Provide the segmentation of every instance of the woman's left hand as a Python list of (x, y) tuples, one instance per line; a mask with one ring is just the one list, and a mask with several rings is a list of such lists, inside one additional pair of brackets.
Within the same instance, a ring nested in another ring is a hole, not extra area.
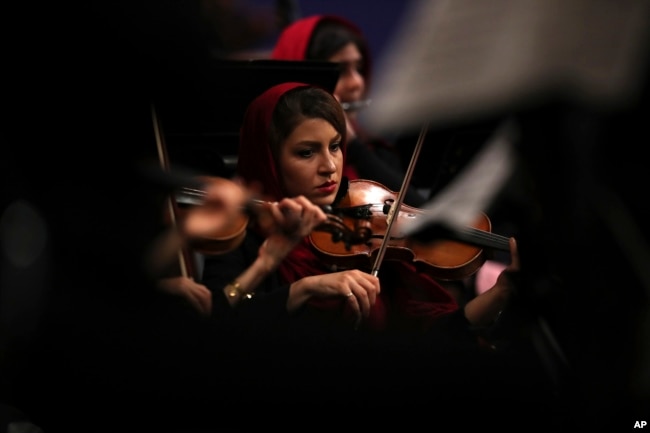
[(292, 198), (285, 198), (278, 202), (267, 205), (270, 217), (266, 219), (263, 229), (267, 234), (266, 240), (259, 250), (259, 255), (270, 259), (270, 263), (275, 266), (296, 246), (299, 241), (309, 234), (318, 226), (327, 221), (327, 216), (322, 209), (303, 196)]

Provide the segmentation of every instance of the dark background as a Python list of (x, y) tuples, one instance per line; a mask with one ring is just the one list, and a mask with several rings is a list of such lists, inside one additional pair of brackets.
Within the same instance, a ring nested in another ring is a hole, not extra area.
[[(414, 351), (399, 344), (362, 353), (323, 346), (296, 359), (291, 352), (229, 351), (229, 345), (206, 346), (202, 328), (153, 292), (139, 261), (157, 232), (161, 198), (170, 188), (144, 176), (138, 164), (155, 156), (149, 103), (160, 95), (174, 95), (175, 85), (205, 67), (209, 52), (225, 55), (265, 45), (256, 35), (271, 36), (257, 27), (240, 26), (254, 43), (241, 45), (210, 31), (201, 17), (201, 2), (146, 1), (78, 4), (43, 2), (9, 2), (3, 8), (3, 75), (2, 181), (1, 344), (3, 416), (10, 421), (30, 419), (48, 431), (133, 431), (148, 427), (155, 431), (244, 430), (259, 421), (283, 427), (295, 426), (293, 409), (300, 406), (314, 425), (339, 424), (336, 414), (357, 415), (364, 425), (380, 425), (389, 417), (407, 428), (445, 416), (458, 425), (522, 426), (539, 431), (609, 431), (632, 428), (636, 420), (649, 420), (648, 327), (648, 209), (644, 202), (646, 163), (639, 149), (648, 142), (646, 82), (637, 102), (611, 114), (559, 99), (514, 114), (524, 129), (517, 176), (499, 202), (520, 235), (524, 282), (513, 317), (512, 353), (506, 349), (504, 358), (475, 359), (448, 357), (446, 350)], [(379, 57), (404, 2), (322, 2), (300, 2), (300, 13), (341, 12), (366, 30)]]

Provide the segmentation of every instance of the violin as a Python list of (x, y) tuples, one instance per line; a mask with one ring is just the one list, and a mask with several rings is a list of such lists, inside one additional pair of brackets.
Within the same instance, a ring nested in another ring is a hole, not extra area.
[[(265, 210), (274, 203), (253, 197), (243, 202), (237, 212), (217, 229), (198, 238), (191, 239), (189, 243), (194, 250), (203, 254), (210, 255), (222, 254), (236, 249), (241, 243), (245, 237), (247, 228), (252, 218), (264, 217)], [(323, 208), (329, 219), (314, 229), (325, 237), (330, 243), (341, 245), (346, 250), (350, 250), (353, 245), (365, 243), (369, 240), (371, 234), (367, 227), (359, 226), (355, 227), (345, 224), (341, 218), (331, 212), (331, 207), (327, 206)], [(189, 187), (181, 188), (174, 197), (179, 209), (179, 218), (181, 222), (197, 206), (210, 206), (205, 200), (206, 196), (205, 188), (209, 184), (220, 183), (224, 189), (235, 182), (222, 178), (206, 176), (199, 178), (199, 182), (204, 184), (203, 188)]]
[(360, 180), (349, 180), (348, 191), (333, 211), (353, 231), (362, 229), (371, 234), (366, 242), (353, 245), (348, 250), (332, 242), (320, 233), (314, 231), (310, 235), (310, 241), (318, 256), (326, 263), (344, 268), (366, 269), (375, 261), (381, 243), (388, 241), (383, 258), (387, 260), (407, 261), (436, 278), (443, 280), (455, 280), (462, 279), (475, 273), (488, 257), (489, 248), (509, 251), (509, 238), (491, 233), (491, 222), (486, 214), (482, 213), (475, 222), (454, 239), (441, 239), (425, 244), (405, 235), (403, 229), (415, 219), (424, 217), (426, 211), (403, 204), (392, 214), (395, 219), (392, 225), (390, 239), (385, 239), (387, 231), (389, 211), (395, 200), (397, 194), (376, 181)]

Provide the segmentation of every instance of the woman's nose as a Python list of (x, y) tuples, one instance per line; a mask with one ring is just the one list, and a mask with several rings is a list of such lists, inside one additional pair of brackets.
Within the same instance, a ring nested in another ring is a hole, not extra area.
[(320, 164), (320, 168), (321, 172), (328, 173), (332, 173), (336, 171), (336, 162), (334, 157), (328, 154), (329, 155), (325, 155), (322, 159), (322, 163)]

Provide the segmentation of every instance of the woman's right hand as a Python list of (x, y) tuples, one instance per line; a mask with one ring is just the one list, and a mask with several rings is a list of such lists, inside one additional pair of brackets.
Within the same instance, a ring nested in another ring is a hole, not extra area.
[(290, 312), (295, 311), (312, 297), (323, 298), (340, 297), (345, 298), (354, 312), (358, 321), (369, 316), (371, 307), (375, 304), (377, 296), (380, 292), (380, 284), (379, 279), (371, 274), (356, 269), (320, 275), (306, 277), (293, 283), (290, 288), (289, 299), (287, 305)]

